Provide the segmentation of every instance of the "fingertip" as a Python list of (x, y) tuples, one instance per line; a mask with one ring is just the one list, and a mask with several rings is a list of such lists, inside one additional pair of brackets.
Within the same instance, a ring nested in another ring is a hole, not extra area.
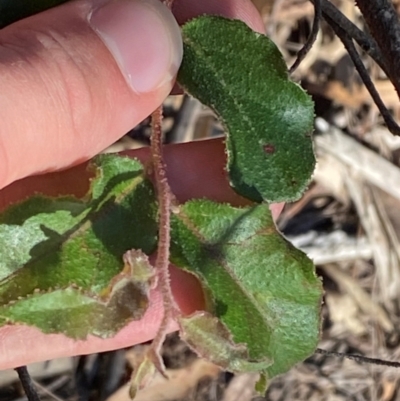
[(278, 218), (282, 211), (285, 205), (285, 203), (283, 202), (279, 203), (275, 203), (270, 205), (270, 210), (272, 215), (275, 221)]
[(173, 80), (182, 61), (183, 47), (180, 29), (174, 17), (168, 8), (158, 0), (120, 0), (107, 2), (90, 14), (89, 19), (90, 24), (106, 45), (117, 62), (125, 78), (134, 91), (139, 93), (150, 92)]
[(4, 173), (0, 173), (0, 187), (28, 175), (53, 171), (81, 163), (99, 153), (139, 123), (161, 104), (172, 88), (182, 55), (182, 46), (179, 28), (171, 12), (158, 0), (123, 0), (104, 4), (106, 14), (99, 14), (97, 20), (92, 18), (93, 27), (88, 21), (97, 0), (81, 0), (74, 2), (69, 2), (6, 27), (0, 33), (0, 84), (2, 91), (0, 102), (0, 119), (3, 123), (0, 132), (0, 156)]
[(205, 299), (203, 290), (199, 281), (196, 276), (190, 273), (171, 265), (170, 269), (171, 287), (174, 298), (179, 308), (184, 315), (188, 315), (196, 311), (205, 309)]

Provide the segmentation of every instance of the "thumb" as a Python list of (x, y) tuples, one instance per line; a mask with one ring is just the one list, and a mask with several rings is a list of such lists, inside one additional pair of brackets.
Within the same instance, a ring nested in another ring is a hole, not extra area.
[(94, 156), (123, 135), (158, 107), (171, 90), (182, 56), (182, 45), (179, 28), (172, 14), (159, 0), (82, 0), (68, 3), (13, 24), (0, 31), (0, 119), (2, 123), (0, 127), (0, 188), (13, 181), (28, 175), (55, 170), (79, 163)]

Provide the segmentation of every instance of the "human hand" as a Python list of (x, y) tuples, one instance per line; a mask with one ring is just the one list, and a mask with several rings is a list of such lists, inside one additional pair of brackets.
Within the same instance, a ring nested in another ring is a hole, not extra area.
[[(2, 163), (0, 174), (0, 188), (28, 175), (59, 170), (86, 161), (119, 138), (158, 107), (171, 90), (180, 61), (182, 45), (178, 28), (172, 15), (156, 0), (119, 0), (114, 2), (94, 0), (81, 0), (63, 5), (14, 24), (0, 31), (0, 85), (2, 92), (0, 99), (0, 159)], [(57, 357), (98, 352), (124, 347), (149, 340), (155, 335), (162, 315), (161, 295), (154, 290), (151, 297), (151, 304), (144, 318), (127, 326), (113, 338), (105, 340), (91, 337), (84, 341), (74, 341), (62, 335), (45, 335), (35, 328), (23, 326), (8, 326), (0, 329), (0, 369), (8, 368)], [(224, 173), (224, 151), (221, 141), (208, 141), (166, 147), (165, 155), (171, 187), (180, 201), (205, 196), (215, 200), (239, 204), (244, 201), (230, 189)], [(77, 195), (83, 195), (87, 189), (88, 181), (84, 166), (77, 166), (70, 170), (24, 179), (9, 186), (0, 192), (0, 209), (25, 197), (35, 191), (55, 195), (73, 192)], [(175, 0), (173, 11), (179, 23), (202, 13), (219, 14), (244, 20), (255, 30), (263, 31), (263, 23), (249, 0)], [(171, 267), (172, 289), (179, 306), (185, 314), (203, 307), (202, 293), (198, 283), (191, 275)], [(129, 154), (144, 160), (148, 159), (148, 151), (144, 149)], [(103, 4), (103, 11), (92, 11), (93, 4)], [(278, 205), (274, 210), (275, 216), (280, 212)]]

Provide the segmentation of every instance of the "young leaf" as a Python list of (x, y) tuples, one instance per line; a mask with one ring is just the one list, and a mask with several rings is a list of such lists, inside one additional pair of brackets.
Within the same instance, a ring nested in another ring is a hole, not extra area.
[[(320, 307), (322, 292), (321, 281), (316, 277), (314, 265), (302, 252), (296, 249), (277, 232), (268, 207), (264, 204), (243, 209), (206, 201), (189, 201), (178, 210), (172, 219), (172, 259), (175, 264), (194, 273), (202, 282), (209, 301), (209, 312), (217, 316), (230, 332), (235, 343), (247, 347), (248, 363), (244, 365), (243, 348), (240, 348), (240, 362), (246, 370), (258, 370), (263, 363), (263, 372), (270, 377), (286, 371), (294, 364), (303, 360), (315, 350), (319, 338), (320, 324)], [(230, 368), (229, 364), (221, 362), (228, 353), (229, 338), (218, 329), (204, 329), (210, 322), (196, 319), (188, 329), (184, 324), (185, 337), (199, 353), (219, 362), (223, 368)], [(219, 348), (223, 355), (218, 353), (209, 337), (219, 337), (228, 341), (222, 342)], [(212, 333), (204, 338), (207, 331)]]
[(182, 27), (184, 46), (184, 57), (178, 76), (179, 84), (190, 94), (212, 108), (221, 119), (227, 131), (228, 170), (232, 186), (239, 194), (256, 201), (265, 200), (271, 202), (294, 200), (300, 196), (309, 182), (315, 163), (311, 138), (314, 116), (312, 100), (299, 86), (288, 79), (287, 68), (279, 51), (273, 42), (265, 36), (254, 32), (241, 21), (212, 16), (201, 16), (190, 21)]
[(147, 353), (145, 354), (142, 361), (139, 362), (138, 366), (134, 366), (134, 371), (131, 380), (130, 384), (129, 395), (133, 401), (139, 391), (144, 388), (150, 383), (154, 376), (156, 372), (156, 368), (154, 362)]
[(215, 364), (220, 366), (227, 370), (234, 372), (262, 371), (271, 365), (274, 362), (266, 357), (262, 360), (258, 361), (250, 361), (247, 347), (242, 344), (235, 344), (229, 331), (221, 321), (207, 312), (198, 312), (188, 317), (183, 316), (179, 318), (181, 337), (194, 349), (202, 356), (212, 360)]
[(141, 253), (130, 252), (123, 256), (128, 249), (137, 248), (148, 254), (155, 250), (158, 228), (156, 218), (157, 209), (152, 185), (144, 176), (143, 167), (135, 160), (117, 156), (100, 156), (93, 161), (96, 175), (92, 182), (90, 192), (83, 201), (68, 197), (50, 199), (43, 196), (35, 196), (6, 210), (0, 217), (0, 246), (2, 253), (0, 260), (0, 324), (13, 323), (23, 323), (36, 326), (46, 333), (63, 333), (69, 336), (83, 338), (89, 333), (104, 336), (112, 335), (130, 320), (140, 318), (147, 307), (147, 293), (152, 284), (152, 271), (145, 256)]

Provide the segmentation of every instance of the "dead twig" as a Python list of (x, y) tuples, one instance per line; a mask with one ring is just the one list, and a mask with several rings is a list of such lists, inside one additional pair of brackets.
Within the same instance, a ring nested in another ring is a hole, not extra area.
[[(330, 2), (326, 0), (321, 0), (322, 17), (331, 25), (334, 24), (346, 32), (360, 47), (364, 51), (387, 73), (387, 68), (381, 52), (377, 44), (374, 39), (360, 29), (352, 22), (339, 10)], [(309, 0), (314, 4), (315, 0)]]
[(15, 369), (18, 375), (23, 388), (27, 397), (28, 401), (40, 401), (40, 398), (36, 389), (33, 383), (26, 366), (22, 366)]
[(396, 362), (392, 361), (384, 360), (377, 358), (371, 358), (360, 355), (349, 354), (331, 351), (328, 351), (323, 349), (317, 348), (315, 353), (330, 356), (338, 357), (353, 360), (359, 363), (366, 363), (370, 364), (383, 366), (396, 368), (400, 368), (400, 362)]
[(396, 89), (400, 97), (400, 20), (391, 1), (387, 0), (356, 0), (356, 3), (360, 10), (372, 35), (376, 41), (381, 51), (386, 67), (385, 71)]
[(312, 29), (309, 37), (304, 45), (300, 50), (297, 55), (298, 56), (288, 72), (291, 74), (295, 71), (307, 55), (311, 49), (317, 38), (319, 30), (320, 22), (322, 15), (321, 0), (314, 0), (314, 17)]
[(331, 22), (330, 25), (345, 47), (352, 60), (355, 67), (372, 98), (379, 110), (389, 130), (392, 134), (400, 136), (400, 128), (383, 102), (378, 92), (375, 87), (373, 82), (358, 53), (351, 37), (346, 31), (336, 24)]

